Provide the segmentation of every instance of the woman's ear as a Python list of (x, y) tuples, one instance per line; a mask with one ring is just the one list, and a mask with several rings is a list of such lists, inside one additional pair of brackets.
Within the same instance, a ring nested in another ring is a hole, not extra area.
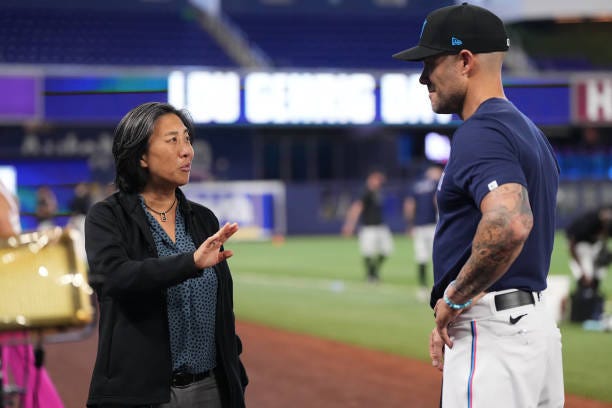
[(143, 168), (147, 168), (148, 166), (147, 157), (145, 152), (141, 157), (140, 162), (140, 166)]

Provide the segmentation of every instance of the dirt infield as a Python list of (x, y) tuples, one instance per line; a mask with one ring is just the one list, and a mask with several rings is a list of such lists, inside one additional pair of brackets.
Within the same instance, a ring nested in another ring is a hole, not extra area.
[[(247, 390), (248, 407), (283, 408), (288, 407), (301, 408), (314, 407), (323, 408), (342, 407), (361, 408), (372, 407), (401, 408), (438, 407), (439, 402), (441, 374), (428, 364), (398, 356), (351, 346), (340, 343), (263, 327), (249, 323), (240, 323), (238, 329), (245, 345), (245, 354), (243, 359), (249, 373), (251, 384)], [(566, 408), (612, 408), (609, 404), (568, 396), (566, 402)]]
[[(415, 407), (438, 407), (440, 374), (426, 363), (414, 361), (406, 358), (270, 328), (251, 323), (239, 322), (237, 329), (245, 346), (243, 357), (251, 382), (247, 390), (247, 407), (252, 408), (316, 408)], [(84, 407), (97, 340), (95, 335), (81, 342), (50, 345), (46, 347), (47, 367), (67, 408)], [(565, 407), (572, 408), (612, 408), (612, 404), (603, 403), (569, 396)]]

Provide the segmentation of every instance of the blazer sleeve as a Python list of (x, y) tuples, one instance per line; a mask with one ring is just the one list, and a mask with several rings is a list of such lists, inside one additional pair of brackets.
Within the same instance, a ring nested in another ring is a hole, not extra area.
[(120, 221), (123, 217), (114, 213), (114, 208), (106, 202), (99, 202), (88, 213), (85, 225), (85, 243), (90, 271), (90, 280), (93, 287), (100, 291), (101, 295), (119, 296), (137, 292), (157, 291), (177, 284), (187, 279), (198, 276), (202, 271), (195, 266), (192, 253), (157, 258), (154, 253), (148, 251), (148, 246), (138, 231), (133, 230), (131, 236), (128, 228), (139, 228), (128, 220), (124, 226)]

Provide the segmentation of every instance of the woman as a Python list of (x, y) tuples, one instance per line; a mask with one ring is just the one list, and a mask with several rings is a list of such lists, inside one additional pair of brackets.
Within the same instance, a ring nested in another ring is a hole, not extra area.
[(100, 303), (100, 321), (98, 350), (89, 393), (88, 407), (244, 407), (244, 389), (249, 381), (239, 358), (242, 346), (235, 332), (231, 274), (226, 260), (232, 253), (221, 245), (239, 229), (236, 224), (225, 224), (220, 230), (217, 218), (209, 209), (187, 200), (179, 188), (188, 182), (194, 151), (191, 144), (193, 125), (187, 114), (163, 103), (145, 103), (128, 112), (116, 128), (113, 145), (117, 192), (92, 207), (86, 219), (85, 238), (91, 281)]

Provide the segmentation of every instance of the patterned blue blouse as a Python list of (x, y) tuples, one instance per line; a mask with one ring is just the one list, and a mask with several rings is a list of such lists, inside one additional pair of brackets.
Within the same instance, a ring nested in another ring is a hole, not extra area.
[[(204, 269), (201, 277), (189, 279), (167, 290), (168, 316), (173, 372), (180, 371), (192, 373), (200, 373), (216, 367), (215, 325), (217, 288), (217, 278), (213, 268), (209, 267)], [(173, 242), (158, 222), (145, 208), (144, 199), (140, 197), (141, 205), (147, 216), (148, 223), (154, 239), (159, 257), (170, 256), (195, 251), (195, 246), (190, 235), (186, 231), (184, 219), (178, 207), (176, 213), (176, 242)]]

